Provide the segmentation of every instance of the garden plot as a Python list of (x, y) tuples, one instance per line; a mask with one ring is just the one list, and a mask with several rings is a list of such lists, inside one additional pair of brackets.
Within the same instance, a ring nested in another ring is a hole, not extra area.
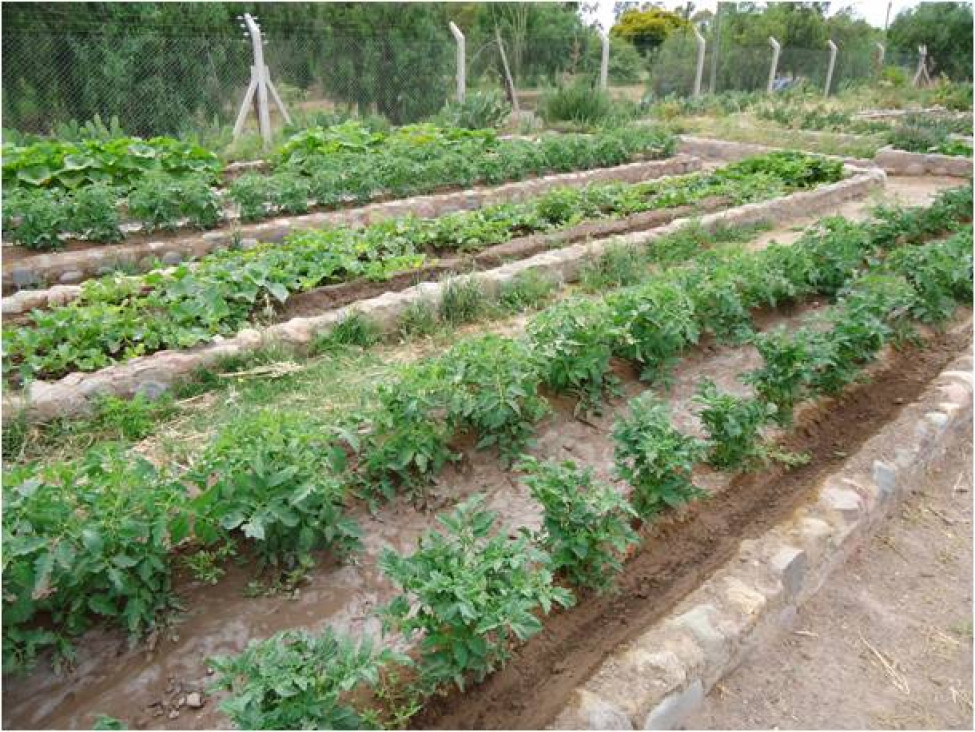
[[(946, 321), (954, 307), (951, 296), (966, 300), (957, 288), (966, 289), (970, 298), (970, 272), (958, 272), (959, 251), (970, 258), (970, 229), (943, 239), (945, 228), (969, 213), (970, 195), (946, 199), (927, 212), (905, 212), (872, 225), (833, 225), (840, 228), (811, 233), (810, 238), (791, 246), (725, 258), (707, 255), (686, 269), (669, 270), (653, 278), (646, 285), (609, 294), (607, 302), (612, 312), (628, 314), (619, 324), (631, 336), (617, 341), (615, 336), (601, 346), (600, 329), (615, 321), (588, 320), (595, 339), (589, 342), (590, 352), (550, 338), (543, 324), (546, 318), (577, 318), (586, 308), (579, 301), (567, 300), (544, 312), (528, 327), (532, 335), (526, 347), (505, 339), (476, 339), (461, 343), (441, 359), (408, 369), (392, 381), (393, 387), (380, 399), (380, 411), (368, 420), (374, 437), (394, 425), (409, 426), (401, 420), (383, 422), (382, 409), (403, 408), (426, 392), (434, 398), (434, 403), (412, 402), (421, 405), (421, 411), (436, 407), (438, 386), (430, 392), (425, 380), (442, 378), (440, 369), (446, 368), (458, 381), (452, 382), (449, 375), (446, 383), (458, 383), (473, 389), (471, 396), (478, 393), (475, 384), (502, 374), (515, 380), (505, 387), (521, 409), (511, 412), (512, 406), (448, 399), (446, 424), (461, 428), (451, 449), (461, 451), (467, 457), (461, 464), (464, 469), (449, 468), (444, 472), (428, 467), (438, 462), (411, 458), (406, 464), (376, 462), (395, 433), (387, 433), (378, 443), (367, 439), (370, 445), (356, 458), (357, 470), (378, 471), (368, 474), (367, 484), (377, 488), (391, 478), (398, 494), (413, 485), (419, 496), (427, 494), (419, 484), (408, 482), (417, 478), (441, 476), (428, 501), (452, 503), (458, 495), (488, 488), (495, 506), (502, 510), (506, 524), (537, 523), (538, 509), (527, 503), (524, 486), (519, 487), (510, 472), (499, 470), (494, 450), (471, 450), (474, 439), (488, 446), (499, 443), (503, 454), (519, 451), (532, 436), (537, 437), (537, 455), (562, 459), (562, 445), (575, 445), (580, 456), (572, 456), (583, 464), (591, 464), (602, 478), (613, 478), (604, 456), (619, 448), (606, 445), (606, 426), (619, 414), (628, 412), (619, 398), (611, 398), (604, 415), (577, 415), (575, 399), (559, 396), (560, 392), (584, 396), (590, 407), (605, 397), (608, 373), (606, 369), (610, 352), (629, 361), (629, 366), (617, 363), (614, 369), (625, 395), (631, 396), (646, 389), (635, 380), (634, 366), (646, 376), (664, 376), (669, 361), (680, 356), (683, 344), (696, 339), (690, 335), (695, 326), (715, 331), (727, 338), (747, 327), (744, 312), (765, 303), (777, 301), (785, 296), (794, 303), (792, 311), (776, 312), (769, 308), (755, 323), (761, 330), (770, 327), (785, 318), (789, 322), (804, 315), (803, 308), (818, 308), (815, 304), (828, 296), (847, 289), (837, 305), (826, 308), (830, 316), (815, 330), (818, 334), (845, 332), (842, 329), (857, 326), (850, 333), (866, 330), (859, 335), (862, 350), (843, 357), (848, 360), (824, 371), (816, 367), (810, 376), (819, 388), (829, 388), (817, 380), (827, 378), (839, 386), (878, 353), (883, 344), (906, 323), (907, 308), (923, 320)], [(738, 387), (722, 396), (706, 389), (692, 402), (695, 416), (688, 411), (689, 391), (698, 391), (696, 376), (712, 375), (720, 388), (732, 389), (735, 374), (761, 365), (747, 346), (719, 345), (710, 350), (688, 350), (688, 358), (678, 366), (664, 423), (653, 422), (669, 436), (674, 427), (688, 429), (683, 439), (694, 441), (694, 418), (701, 415), (702, 402), (714, 417), (726, 409), (743, 409), (756, 429), (767, 426), (765, 419), (753, 420), (761, 400), (739, 398), (747, 394)], [(51, 717), (68, 723), (89, 723), (80, 715), (104, 711), (120, 715), (134, 710), (133, 694), (147, 704), (168, 694), (163, 678), (167, 674), (159, 669), (151, 669), (145, 660), (130, 651), (122, 663), (140, 663), (141, 681), (133, 682), (131, 677), (100, 677), (98, 669), (113, 671), (107, 666), (118, 663), (115, 659), (107, 664), (81, 651), (86, 677), (94, 680), (94, 688), (78, 689), (73, 699), (88, 707), (67, 709), (68, 717)], [(198, 656), (222, 651), (178, 629), (177, 649), (195, 642), (196, 660), (176, 661), (176, 683), (184, 683), (191, 687), (206, 677), (204, 662)], [(18, 692), (36, 682), (34, 689), (55, 698), (70, 690), (70, 683), (81, 683), (81, 674), (67, 681), (68, 686), (39, 670), (16, 690), (8, 688), (7, 715), (14, 706), (26, 712), (39, 709), (35, 702), (28, 702), (26, 693), (21, 702), (14, 700)], [(736, 443), (735, 449), (715, 452), (716, 446), (733, 444), (721, 439), (709, 447), (710, 459), (725, 466), (736, 456), (748, 462), (759, 457), (759, 442)], [(877, 266), (886, 275), (877, 279), (874, 277), (859, 278), (854, 275), (864, 259), (863, 247), (879, 247), (890, 254)], [(375, 551), (374, 534), (395, 544), (400, 539), (408, 542), (411, 537), (396, 537), (395, 530), (384, 524), (374, 527), (366, 523), (363, 540), (365, 547), (364, 567), (368, 568), (371, 547)], [(685, 286), (702, 281), (695, 277), (707, 273), (707, 280), (726, 284), (710, 291), (700, 287), (685, 287), (683, 293), (694, 293), (700, 310), (680, 304), (683, 282)], [(714, 490), (730, 479), (698, 464), (692, 476)], [(221, 483), (220, 470), (233, 470), (233, 461), (224, 462), (230, 455), (206, 452), (210, 457), (197, 457), (195, 469), (215, 458), (217, 462), (211, 464), (216, 471), (217, 485)], [(401, 519), (413, 510), (400, 503), (402, 496), (392, 498), (397, 511), (384, 515), (390, 506), (381, 507), (379, 515), (397, 519), (389, 523), (397, 527)], [(642, 493), (645, 518), (661, 512), (661, 495)], [(532, 361), (509, 357), (509, 350), (527, 348), (541, 359), (539, 372), (532, 373)], [(431, 425), (434, 431), (427, 447), (434, 450), (433, 457), (442, 454), (438, 441), (446, 437), (425, 417), (419, 424)], [(148, 723), (188, 726), (185, 709), (178, 724), (170, 719), (165, 707), (162, 718), (149, 717)], [(321, 563), (311, 571), (313, 596), (318, 578), (335, 570)], [(819, 347), (834, 348), (839, 342), (829, 336), (811, 336)], [(714, 439), (722, 432), (720, 419), (710, 421), (707, 433)], [(786, 404), (784, 391), (762, 393), (780, 406)], [(253, 439), (252, 425), (241, 424), (237, 436), (246, 440)], [(541, 417), (546, 401), (554, 412), (535, 428), (532, 424)], [(266, 606), (259, 613), (264, 622), (273, 622), (274, 610)], [(358, 611), (347, 609), (334, 611), (341, 622)], [(679, 493), (663, 501), (681, 503), (691, 496)], [(417, 514), (418, 521), (428, 523), (411, 526), (411, 532), (430, 522), (429, 515)], [(168, 631), (162, 635), (156, 653), (164, 653)], [(307, 609), (303, 617), (321, 619), (316, 608)], [(195, 674), (183, 671), (178, 663), (195, 664)], [(356, 586), (359, 589), (369, 586), (368, 570)], [(845, 423), (866, 428), (870, 422), (847, 419)], [(541, 400), (535, 391), (543, 380), (549, 385), (541, 390), (545, 398)], [(586, 449), (603, 439), (603, 447), (587, 454)], [(261, 553), (261, 540), (244, 543)], [(801, 439), (788, 449), (799, 451), (806, 448)], [(810, 270), (799, 265), (807, 255), (813, 258), (804, 261), (815, 264)], [(949, 341), (943, 345), (944, 352), (961, 344)], [(648, 486), (636, 477), (631, 478), (645, 492)], [(487, 416), (501, 414), (505, 417), (501, 424)], [(110, 708), (97, 707), (99, 703), (113, 698)], [(615, 482), (615, 491), (628, 492), (621, 482)], [(249, 630), (243, 629), (233, 642), (239, 643)], [(297, 600), (296, 608), (304, 604), (305, 590)], [(914, 246), (933, 237), (937, 240), (923, 246)], [(489, 369), (499, 369), (496, 374), (483, 371), (484, 363)], [(148, 682), (154, 685), (148, 692), (141, 684)], [(125, 700), (125, 706), (114, 707), (115, 701)], [(205, 603), (205, 588), (197, 590)], [(941, 263), (951, 260), (950, 272)], [(676, 476), (684, 473), (673, 465)], [(824, 453), (814, 450), (815, 459)], [(833, 358), (845, 352), (833, 351)], [(295, 460), (294, 449), (287, 452)], [(203, 715), (211, 714), (212, 704)], [(908, 276), (909, 282), (897, 278)], [(402, 519), (405, 526), (411, 519)], [(113, 686), (119, 678), (120, 687)]]
[[(4, 365), (7, 375), (23, 380), (78, 371), (95, 371), (116, 362), (133, 360), (133, 368), (151, 368), (151, 353), (173, 347), (185, 348), (232, 335), (254, 320), (273, 320), (290, 297), (315, 290), (319, 285), (364, 277), (379, 280), (421, 268), (428, 258), (424, 251), (478, 251), (496, 260), (502, 255), (490, 252), (493, 244), (522, 232), (571, 229), (581, 220), (700, 204), (704, 209), (725, 197), (730, 202), (761, 200), (792, 190), (817, 187), (840, 177), (840, 164), (795, 153), (779, 153), (731, 165), (716, 172), (627, 186), (617, 185), (558, 191), (526, 204), (503, 206), (432, 220), (405, 219), (364, 228), (301, 233), (284, 245), (268, 245), (250, 250), (217, 253), (195, 266), (138, 277), (106, 278), (87, 287), (79, 299), (30, 316), (31, 322), (7, 330)], [(547, 246), (564, 243), (559, 236), (512, 243), (507, 256), (515, 259)], [(625, 226), (641, 227), (653, 222), (637, 218)], [(871, 183), (868, 176), (834, 185)], [(428, 277), (443, 271), (443, 263), (435, 264)], [(593, 228), (582, 228), (574, 236), (591, 235)], [(30, 388), (44, 388), (41, 381)]]
[[(14, 241), (29, 249), (58, 249), (69, 241), (116, 243), (130, 235), (186, 228), (210, 229), (235, 222), (252, 222), (283, 215), (301, 215), (313, 207), (333, 208), (385, 197), (397, 198), (478, 184), (495, 184), (547, 174), (616, 166), (629, 161), (669, 157), (674, 146), (673, 136), (643, 126), (590, 135), (559, 135), (536, 139), (500, 139), (493, 130), (442, 129), (431, 125), (415, 125), (380, 134), (352, 122), (326, 129), (310, 128), (290, 138), (276, 153), (272, 175), (249, 173), (233, 181), (228, 190), (213, 188), (218, 168), (214, 154), (194, 148), (177, 154), (156, 150), (149, 144), (124, 139), (104, 144), (89, 142), (78, 145), (48, 142), (24, 148), (9, 146), (4, 151), (4, 183), (8, 200), (4, 208), (4, 229)], [(126, 215), (139, 223), (133, 225), (122, 220)], [(200, 162), (189, 154), (210, 156)]]

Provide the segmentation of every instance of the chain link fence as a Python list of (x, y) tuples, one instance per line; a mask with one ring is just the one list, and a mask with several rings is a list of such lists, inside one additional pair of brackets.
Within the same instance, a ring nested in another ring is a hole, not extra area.
[[(3, 28), (2, 106), (4, 127), (26, 133), (63, 134), (96, 116), (106, 123), (116, 117), (122, 131), (140, 135), (228, 135), (248, 86), (252, 56), (250, 41), (234, 28), (216, 36), (211, 29), (141, 30), (137, 26), (107, 33), (94, 26), (62, 32), (6, 22)], [(341, 116), (379, 114), (395, 125), (432, 117), (455, 95), (456, 45), (446, 26), (438, 40), (418, 43), (405, 40), (293, 27), (280, 23), (265, 27), (265, 59), (273, 83), (296, 121), (324, 121)], [(603, 40), (594, 30), (587, 30), (567, 36), (538, 39), (509, 33), (502, 39), (521, 107), (532, 110), (546, 89), (580, 80), (595, 83), (599, 76)], [(613, 38), (609, 59), (610, 92), (637, 101), (645, 96), (690, 95), (693, 90), (699, 48), (692, 33), (671, 38), (647, 61), (630, 45)], [(701, 92), (760, 91), (766, 88), (772, 56), (771, 47), (744, 47), (727, 43), (707, 45)], [(505, 88), (499, 46), (492, 37), (468, 40), (466, 56), (468, 92)], [(783, 80), (805, 79), (813, 88), (825, 86), (829, 50), (782, 47), (777, 76)], [(877, 78), (880, 73), (874, 47), (839, 48), (831, 88), (836, 92), (849, 82)], [(898, 67), (911, 79), (918, 58), (888, 52), (883, 68)], [(272, 125), (279, 130), (282, 120), (272, 103)], [(247, 130), (256, 129), (256, 114), (248, 113)]]

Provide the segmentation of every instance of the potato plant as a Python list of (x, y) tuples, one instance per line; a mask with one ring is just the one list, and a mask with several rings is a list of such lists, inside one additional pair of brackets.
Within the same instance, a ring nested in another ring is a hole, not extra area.
[(484, 509), (484, 496), (476, 496), (460, 504), (452, 513), (437, 517), (444, 530), (428, 532), (419, 539), (416, 550), (407, 557), (387, 548), (380, 557), (379, 565), (383, 573), (404, 591), (382, 610), (385, 624), (411, 638), (420, 633), (418, 664), (422, 683), (431, 690), (451, 681), (463, 690), (470, 676), (478, 683), (506, 661), (515, 642), (526, 640), (543, 628), (537, 612), (549, 613), (554, 605), (566, 607), (573, 603), (572, 593), (553, 584), (551, 556), (534, 545), (526, 534), (512, 539), (495, 529), (497, 514)]
[(517, 466), (524, 474), (523, 481), (536, 501), (542, 505), (544, 514), (542, 530), (536, 541), (551, 555), (553, 570), (564, 574), (572, 585), (604, 591), (611, 587), (615, 577), (623, 568), (622, 560), (627, 549), (638, 542), (638, 538), (628, 522), (637, 515), (627, 500), (611, 486), (594, 481), (592, 468), (580, 468), (572, 462), (543, 462), (527, 457)]
[(703, 455), (704, 445), (698, 440), (683, 434), (672, 426), (666, 405), (648, 392), (629, 402), (629, 413), (618, 417), (613, 429), (614, 450), (617, 475), (631, 485), (633, 489), (630, 501), (637, 514), (645, 521), (668, 508), (675, 508), (703, 495), (700, 489), (693, 484), (691, 473), (693, 466)]
[(327, 628), (315, 635), (303, 630), (282, 631), (262, 641), (252, 640), (243, 652), (235, 656), (214, 658), (207, 661), (216, 674), (211, 689), (229, 691), (231, 696), (221, 702), (220, 708), (238, 729), (267, 730), (294, 729), (324, 729), (347, 730), (374, 728), (371, 722), (375, 711), (361, 700), (363, 693), (375, 688), (385, 667), (390, 664), (407, 664), (408, 659), (387, 649), (376, 650), (368, 639), (357, 642)]
[(767, 425), (775, 414), (775, 405), (759, 399), (741, 397), (731, 393), (720, 391), (711, 379), (702, 379), (694, 399), (702, 408), (699, 416), (708, 435), (708, 448), (707, 461), (713, 466), (720, 469), (747, 469), (767, 456), (761, 437), (761, 429)]

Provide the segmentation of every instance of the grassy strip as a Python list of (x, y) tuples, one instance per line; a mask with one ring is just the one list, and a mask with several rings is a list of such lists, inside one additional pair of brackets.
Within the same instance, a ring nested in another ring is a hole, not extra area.
[(797, 153), (775, 153), (729, 165), (717, 171), (640, 184), (607, 184), (578, 189), (558, 189), (528, 203), (508, 204), (431, 219), (406, 218), (386, 221), (361, 229), (341, 228), (295, 233), (282, 244), (260, 246), (249, 251), (223, 250), (207, 256), (195, 265), (133, 277), (106, 277), (86, 283), (81, 296), (69, 304), (31, 313), (29, 323), (4, 330), (4, 374), (23, 382), (38, 378), (56, 378), (74, 371), (89, 371), (168, 348), (184, 348), (234, 334), (251, 321), (269, 316), (291, 295), (331, 283), (363, 277), (379, 280), (422, 264), (430, 253), (441, 251), (474, 251), (525, 233), (565, 229), (585, 221), (683, 205), (717, 195), (727, 196), (737, 203), (775, 196), (787, 191), (837, 180), (842, 172), (841, 164)]
[[(655, 379), (665, 374), (668, 364), (704, 330), (732, 339), (749, 332), (748, 310), (812, 295), (838, 293), (885, 250), (905, 245), (902, 230), (831, 220), (793, 245), (749, 253), (705, 255), (690, 265), (671, 269), (644, 284), (583, 305), (566, 299), (530, 323), (528, 338), (515, 340), (491, 335), (463, 340), (444, 355), (405, 366), (390, 380), (376, 385), (373, 405), (330, 422), (276, 409), (249, 415), (221, 431), (187, 470), (159, 469), (118, 446), (103, 446), (68, 464), (20, 467), (4, 477), (4, 665), (13, 670), (31, 662), (40, 648), (51, 645), (68, 654), (70, 636), (84, 630), (93, 615), (102, 616), (138, 635), (154, 625), (172, 604), (170, 551), (185, 542), (217, 557), (240, 540), (252, 545), (264, 569), (300, 574), (313, 548), (354, 549), (359, 530), (342, 515), (351, 491), (377, 500), (390, 493), (420, 491), (445, 462), (456, 458), (450, 444), (460, 433), (474, 433), (480, 448), (497, 446), (503, 459), (514, 461), (531, 442), (536, 423), (549, 409), (538, 388), (543, 384), (558, 392), (581, 393), (596, 405), (606, 394), (609, 354), (630, 359)], [(970, 232), (937, 246), (945, 251), (924, 261), (932, 275), (916, 286), (917, 300), (958, 297), (965, 281), (970, 298)], [(921, 221), (913, 230), (942, 230), (970, 212), (971, 189), (942, 196), (934, 206), (910, 214)], [(575, 316), (574, 332), (543, 327), (545, 320)], [(715, 426), (738, 420), (736, 403), (709, 405), (732, 416), (714, 420)], [(956, 273), (967, 260), (968, 278), (945, 279), (944, 268)], [(919, 272), (917, 261), (907, 259), (891, 267)], [(55, 631), (35, 624), (39, 615), (51, 616)], [(578, 319), (587, 307), (597, 307), (591, 317)], [(733, 465), (733, 454), (712, 459)], [(894, 313), (888, 305), (870, 312)]]

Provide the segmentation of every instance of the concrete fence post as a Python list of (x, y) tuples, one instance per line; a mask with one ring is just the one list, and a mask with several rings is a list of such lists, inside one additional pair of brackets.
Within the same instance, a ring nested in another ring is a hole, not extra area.
[(876, 43), (877, 53), (877, 65), (878, 73), (882, 72), (885, 55), (885, 45), (879, 42)]
[(449, 28), (456, 42), (456, 93), (457, 101), (461, 103), (465, 100), (466, 94), (466, 44), (465, 37), (456, 24), (452, 20), (449, 24)]
[(767, 93), (772, 93), (776, 76), (778, 63), (781, 49), (781, 45), (774, 37), (770, 36), (769, 39), (769, 43), (773, 51), (767, 84)]
[(610, 44), (609, 36), (606, 32), (601, 30), (600, 32), (601, 42), (601, 56), (599, 82), (600, 89), (605, 91), (608, 87), (608, 71)]
[(912, 83), (915, 87), (920, 86), (925, 82), (930, 83), (931, 79), (927, 69), (927, 57), (928, 53), (926, 44), (923, 44), (918, 47), (919, 57), (918, 67)]
[(830, 39), (827, 43), (830, 52), (824, 94), (825, 96), (829, 96), (830, 92), (835, 65), (836, 56), (839, 47)]
[(269, 94), (287, 124), (291, 124), (291, 119), (276, 89), (271, 81), (269, 68), (265, 65), (263, 51), (264, 39), (255, 17), (245, 12), (242, 17), (242, 26), (251, 40), (253, 59), (250, 82), (237, 116), (233, 131), (233, 138), (237, 139), (242, 134), (248, 110), (256, 99), (260, 133), (265, 147), (270, 145), (272, 138), (269, 105)]
[(696, 69), (693, 93), (693, 97), (699, 97), (701, 93), (701, 88), (703, 76), (706, 46), (706, 40), (695, 26), (694, 31), (697, 44), (697, 50)]

